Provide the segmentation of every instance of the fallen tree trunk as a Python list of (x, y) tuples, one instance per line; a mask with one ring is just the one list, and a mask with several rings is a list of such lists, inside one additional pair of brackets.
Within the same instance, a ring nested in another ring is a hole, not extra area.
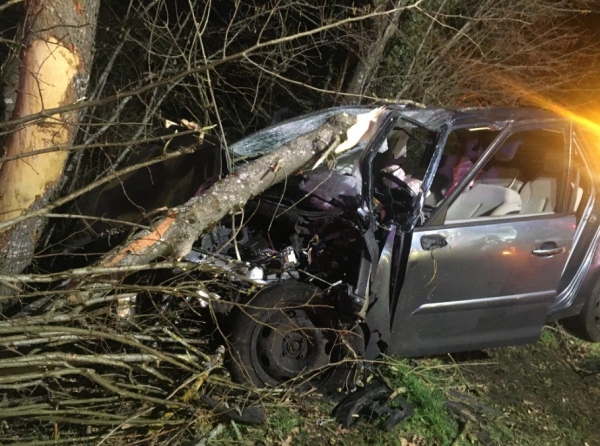
[[(210, 355), (203, 340), (202, 324), (180, 325), (183, 315), (187, 318), (187, 306), (161, 307), (158, 314), (145, 314), (133, 323), (119, 318), (93, 300), (97, 297), (104, 298), (108, 290), (125, 291), (123, 287), (108, 287), (100, 283), (107, 275), (139, 266), (157, 267), (156, 258), (183, 257), (198, 237), (228, 214), (238, 212), (251, 198), (302, 169), (311, 167), (336, 148), (349, 147), (368, 137), (372, 120), (378, 116), (380, 109), (359, 117), (339, 114), (315, 130), (293, 140), (274, 151), (246, 165), (215, 184), (204, 193), (173, 209), (150, 229), (139, 232), (122, 245), (105, 255), (96, 266), (100, 274), (86, 276), (83, 268), (70, 296), (82, 303), (66, 311), (48, 311), (38, 316), (15, 318), (0, 324), (0, 349), (20, 352), (0, 359), (0, 391), (7, 392), (9, 403), (4, 407), (12, 436), (34, 426), (43, 425), (47, 433), (53, 428), (53, 437), (74, 435), (79, 426), (85, 426), (90, 438), (97, 442), (119, 438), (125, 443), (132, 443), (151, 433), (154, 439), (172, 438), (172, 428), (183, 425), (191, 426), (210, 415), (209, 407), (219, 414), (242, 418), (246, 422), (260, 422), (264, 417), (259, 408), (239, 406), (240, 415), (223, 405), (234, 384), (210, 374), (222, 366), (223, 348)], [(60, 299), (53, 308), (64, 310), (65, 299)]]
[(193, 198), (183, 205), (173, 209), (150, 230), (140, 232), (123, 245), (105, 255), (99, 265), (105, 267), (140, 265), (148, 263), (160, 257), (182, 258), (189, 252), (193, 243), (202, 233), (216, 224), (225, 216), (242, 208), (246, 202), (270, 187), (319, 159), (323, 153), (344, 140), (346, 132), (356, 121), (355, 117), (342, 114), (331, 119), (317, 129), (292, 141), (237, 170), (214, 185), (203, 194)]

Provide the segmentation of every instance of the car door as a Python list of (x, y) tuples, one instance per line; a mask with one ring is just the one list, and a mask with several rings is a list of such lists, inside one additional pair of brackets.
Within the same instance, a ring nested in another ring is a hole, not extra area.
[(409, 356), (468, 350), (535, 341), (539, 336), (571, 249), (576, 224), (575, 217), (565, 210), (568, 157), (570, 152), (569, 127), (561, 122), (523, 126), (514, 126), (502, 133), (463, 179), (457, 179), (458, 186), (439, 203), (429, 223), (414, 230), (410, 244), (405, 278), (400, 292), (392, 304), (393, 315), (390, 353)]

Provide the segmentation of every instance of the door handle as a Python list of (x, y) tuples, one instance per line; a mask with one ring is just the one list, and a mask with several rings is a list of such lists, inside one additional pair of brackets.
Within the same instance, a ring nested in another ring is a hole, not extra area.
[(425, 235), (421, 237), (420, 242), (422, 248), (426, 251), (432, 251), (436, 249), (442, 248), (448, 245), (445, 237), (441, 235), (437, 234), (433, 234), (431, 235)]
[(556, 243), (552, 241), (546, 241), (541, 244), (540, 247), (533, 249), (532, 254), (542, 257), (548, 257), (565, 252), (565, 249), (562, 247), (558, 247)]

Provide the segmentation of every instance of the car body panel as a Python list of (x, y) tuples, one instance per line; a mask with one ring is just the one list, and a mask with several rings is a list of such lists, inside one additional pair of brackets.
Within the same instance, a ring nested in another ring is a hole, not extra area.
[[(404, 285), (400, 294), (393, 322), (391, 352), (402, 356), (429, 354), (474, 349), (535, 340), (539, 334), (548, 310), (556, 295), (556, 287), (571, 249), (574, 221), (572, 216), (553, 216), (549, 218), (506, 221), (489, 220), (475, 223), (459, 224), (439, 229), (416, 229), (413, 235)], [(532, 250), (546, 241), (553, 241), (565, 251), (550, 257), (540, 257), (532, 254)], [(432, 251), (423, 250), (420, 239), (431, 234), (441, 235), (448, 245)]]
[(600, 230), (597, 219), (600, 214), (600, 204), (596, 200), (597, 176), (593, 174), (596, 160), (592, 148), (586, 145), (585, 141), (575, 133), (574, 144), (575, 149), (579, 150), (585, 161), (584, 175), (588, 176), (589, 182), (587, 194), (582, 201), (578, 215), (577, 229), (574, 241), (574, 247), (562, 277), (558, 285), (558, 294), (550, 310), (548, 319), (552, 320), (577, 315), (585, 303), (585, 299), (591, 292), (591, 288), (597, 277), (600, 266), (600, 255), (597, 251), (600, 241)]

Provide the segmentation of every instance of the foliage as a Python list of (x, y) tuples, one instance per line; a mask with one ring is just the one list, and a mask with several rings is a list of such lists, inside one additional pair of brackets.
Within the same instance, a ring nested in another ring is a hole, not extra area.
[[(371, 86), (373, 94), (379, 97), (396, 98), (410, 97), (423, 103), (449, 105), (540, 105), (540, 98), (559, 100), (567, 99), (565, 89), (590, 75), (587, 67), (596, 59), (593, 41), (584, 32), (580, 19), (590, 4), (585, 0), (568, 0), (558, 2), (519, 0), (465, 2), (445, 0), (433, 0), (425, 3), (419, 8), (405, 12), (400, 20), (397, 33), (388, 45), (385, 57)], [(573, 106), (574, 95), (568, 95), (569, 103)]]
[(549, 328), (547, 327), (542, 331), (540, 339), (540, 343), (550, 349), (555, 349), (559, 347), (560, 342), (557, 335)]
[(450, 444), (458, 434), (458, 425), (452, 417), (446, 407), (446, 397), (440, 387), (442, 377), (436, 372), (435, 368), (430, 369), (426, 366), (412, 366), (410, 360), (400, 360), (391, 358), (387, 361), (385, 374), (389, 377), (393, 388), (400, 389), (403, 396), (416, 407), (414, 416), (401, 426), (405, 430), (418, 432), (421, 437), (435, 441), (440, 444)]
[[(455, 0), (401, 1), (375, 1), (300, 2), (296, 0), (257, 2), (118, 1), (104, 0), (101, 5), (94, 61), (87, 100), (101, 102), (87, 109), (81, 102), (81, 129), (63, 179), (63, 194), (68, 194), (115, 170), (144, 147), (138, 142), (154, 136), (166, 120), (189, 119), (203, 126), (217, 125), (211, 132), (220, 137), (224, 146), (274, 120), (289, 117), (310, 110), (339, 103), (357, 64), (371, 48), (379, 24), (388, 15), (375, 15), (400, 4), (396, 33), (392, 35), (373, 78), (368, 80), (363, 100), (408, 98), (432, 105), (534, 103), (539, 94), (552, 96), (590, 73), (597, 54), (582, 35), (577, 19), (587, 5), (586, 0), (537, 1), (519, 0), (464, 2)], [(15, 58), (19, 51), (19, 29), (13, 26), (23, 11), (17, 6), (0, 11), (0, 20), (4, 20), (0, 49), (4, 94), (8, 98)], [(68, 222), (54, 220), (54, 240), (71, 231)]]

